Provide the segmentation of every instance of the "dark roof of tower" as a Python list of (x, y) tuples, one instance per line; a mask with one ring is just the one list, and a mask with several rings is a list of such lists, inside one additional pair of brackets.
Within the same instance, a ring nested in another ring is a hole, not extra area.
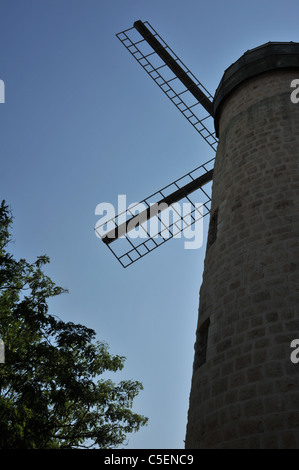
[(235, 62), (229, 67), (225, 71), (218, 87), (215, 93), (213, 104), (214, 110), (216, 133), (218, 137), (219, 113), (220, 109), (223, 102), (234, 89), (240, 84), (246, 80), (256, 75), (276, 69), (290, 69), (295, 68), (299, 70), (299, 43), (295, 42), (269, 42), (255, 48), (248, 50)]

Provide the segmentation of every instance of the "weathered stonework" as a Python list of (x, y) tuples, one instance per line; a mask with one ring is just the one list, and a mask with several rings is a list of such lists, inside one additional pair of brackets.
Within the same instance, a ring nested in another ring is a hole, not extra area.
[[(291, 81), (299, 77), (299, 68), (290, 70), (277, 69), (251, 77), (239, 84), (223, 101), (219, 117), (219, 143), (215, 164), (213, 183), (211, 217), (217, 212), (214, 239), (207, 247), (203, 279), (201, 288), (197, 335), (186, 439), (186, 448), (299, 448), (299, 365), (291, 362), (291, 341), (299, 335), (299, 105), (290, 102)], [(202, 353), (202, 326), (209, 320), (205, 362), (198, 360)]]

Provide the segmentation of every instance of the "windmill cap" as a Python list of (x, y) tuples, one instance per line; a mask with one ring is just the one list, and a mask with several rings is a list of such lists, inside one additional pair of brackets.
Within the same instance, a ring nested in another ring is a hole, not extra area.
[(224, 101), (234, 89), (246, 80), (259, 74), (273, 70), (282, 69), (286, 70), (291, 69), (299, 69), (299, 42), (269, 42), (247, 51), (235, 62), (229, 67), (225, 71), (215, 94), (213, 104), (215, 128), (217, 137), (219, 133), (219, 120), (221, 107)]

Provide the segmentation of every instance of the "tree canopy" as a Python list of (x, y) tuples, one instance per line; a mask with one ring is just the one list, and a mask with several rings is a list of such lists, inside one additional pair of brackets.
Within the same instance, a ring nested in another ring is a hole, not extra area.
[(32, 264), (23, 259), (17, 260), (7, 251), (11, 236), (12, 215), (4, 200), (0, 208), (0, 336), (5, 346), (5, 363), (0, 363), (0, 449), (13, 448), (75, 448), (94, 447), (107, 449), (118, 447), (126, 441), (127, 434), (138, 430), (147, 423), (147, 418), (132, 411), (133, 401), (142, 388), (141, 382), (128, 380), (117, 383), (100, 377), (104, 372), (121, 370), (124, 365), (125, 357), (110, 354), (107, 344), (97, 341), (95, 331), (80, 324), (65, 322), (50, 313), (47, 301), (51, 298), (67, 291), (59, 287), (43, 272), (43, 268), (49, 261), (48, 256), (41, 256)]

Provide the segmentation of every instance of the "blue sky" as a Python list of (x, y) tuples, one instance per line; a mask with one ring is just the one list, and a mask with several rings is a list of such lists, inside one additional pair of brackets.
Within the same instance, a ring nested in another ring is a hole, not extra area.
[(96, 205), (102, 202), (116, 203), (118, 194), (126, 194), (130, 203), (141, 200), (214, 156), (212, 151), (118, 41), (114, 34), (132, 26), (135, 20), (148, 20), (213, 95), (225, 69), (247, 50), (269, 41), (299, 41), (298, 19), (299, 7), (295, 0), (277, 1), (229, 1), (127, 0), (0, 0), (0, 77), (6, 84), (6, 104), (0, 104), (1, 153), (0, 196), (11, 206), (15, 218), (12, 249), (16, 257), (24, 257), (30, 261), (45, 253), (52, 259), (46, 273), (58, 284), (68, 289), (70, 293), (51, 301), (52, 312), (64, 320), (84, 324), (97, 332), (97, 338), (109, 344), (111, 353), (126, 356), (125, 369), (113, 378), (140, 380), (145, 387), (135, 402), (135, 410), (149, 417), (149, 424), (138, 433), (129, 436), (127, 448), (183, 448), (191, 380), (199, 292), (202, 276), (205, 246), (198, 250), (184, 250), (183, 240), (173, 240), (128, 268), (124, 270), (94, 233)]

